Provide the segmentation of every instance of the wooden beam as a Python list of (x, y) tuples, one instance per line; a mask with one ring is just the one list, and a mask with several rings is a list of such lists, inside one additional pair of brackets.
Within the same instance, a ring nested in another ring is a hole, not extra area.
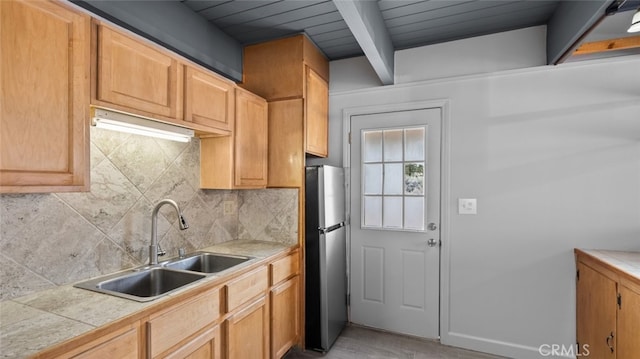
[(640, 36), (632, 36), (634, 37), (629, 37), (613, 39), (584, 43), (575, 50), (573, 55), (584, 55), (596, 53), (620, 50), (624, 50), (636, 48), (640, 48)]
[(359, 44), (374, 70), (384, 85), (389, 85), (394, 83), (394, 48), (383, 18), (380, 10), (376, 1), (342, 0), (333, 0), (339, 12)]

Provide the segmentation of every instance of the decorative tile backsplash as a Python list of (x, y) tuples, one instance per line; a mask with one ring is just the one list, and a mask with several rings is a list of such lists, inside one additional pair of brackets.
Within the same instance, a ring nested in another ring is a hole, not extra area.
[[(13, 298), (51, 287), (66, 284), (144, 264), (148, 261), (148, 249), (151, 233), (151, 213), (154, 206), (160, 199), (169, 198), (178, 202), (191, 228), (184, 231), (179, 230), (176, 213), (168, 206), (163, 207), (158, 218), (158, 239), (168, 258), (177, 255), (178, 248), (183, 247), (187, 252), (236, 239), (249, 239), (293, 243), (297, 241), (298, 189), (228, 190), (199, 190), (199, 139), (194, 139), (188, 144), (98, 129), (91, 127), (91, 191), (84, 193), (18, 194), (0, 195), (0, 300)], [(225, 203), (230, 211), (224, 212)]]

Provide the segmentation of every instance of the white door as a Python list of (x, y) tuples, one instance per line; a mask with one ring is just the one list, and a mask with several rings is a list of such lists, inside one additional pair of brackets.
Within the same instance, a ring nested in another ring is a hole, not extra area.
[(350, 207), (351, 321), (357, 324), (427, 338), (439, 337), (440, 185), (440, 161), (441, 109), (435, 108), (418, 110), (351, 116), (351, 181)]

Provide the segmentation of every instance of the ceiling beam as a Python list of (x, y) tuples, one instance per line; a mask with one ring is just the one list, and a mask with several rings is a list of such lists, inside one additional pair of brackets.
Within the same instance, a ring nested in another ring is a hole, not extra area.
[(357, 41), (374, 70), (384, 85), (389, 85), (394, 83), (394, 48), (383, 18), (376, 1), (340, 0), (332, 0)]
[(627, 50), (629, 49), (640, 48), (640, 36), (634, 36), (632, 37), (628, 37), (584, 43), (577, 49), (574, 51), (573, 55), (584, 55), (603, 52), (621, 50)]
[(567, 57), (571, 55), (579, 43), (606, 15), (606, 11), (611, 2), (610, 0), (583, 0), (579, 1), (560, 1), (557, 8), (549, 21), (547, 25), (547, 64), (558, 64), (564, 61)]

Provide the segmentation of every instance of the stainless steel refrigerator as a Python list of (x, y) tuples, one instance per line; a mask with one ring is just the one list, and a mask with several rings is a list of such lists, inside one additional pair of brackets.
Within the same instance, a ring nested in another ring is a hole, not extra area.
[(345, 193), (344, 172), (342, 168), (327, 166), (311, 166), (306, 168), (305, 236), (306, 310), (305, 315), (306, 327), (306, 348), (325, 352), (329, 350), (347, 322), (347, 296), (345, 202)]

